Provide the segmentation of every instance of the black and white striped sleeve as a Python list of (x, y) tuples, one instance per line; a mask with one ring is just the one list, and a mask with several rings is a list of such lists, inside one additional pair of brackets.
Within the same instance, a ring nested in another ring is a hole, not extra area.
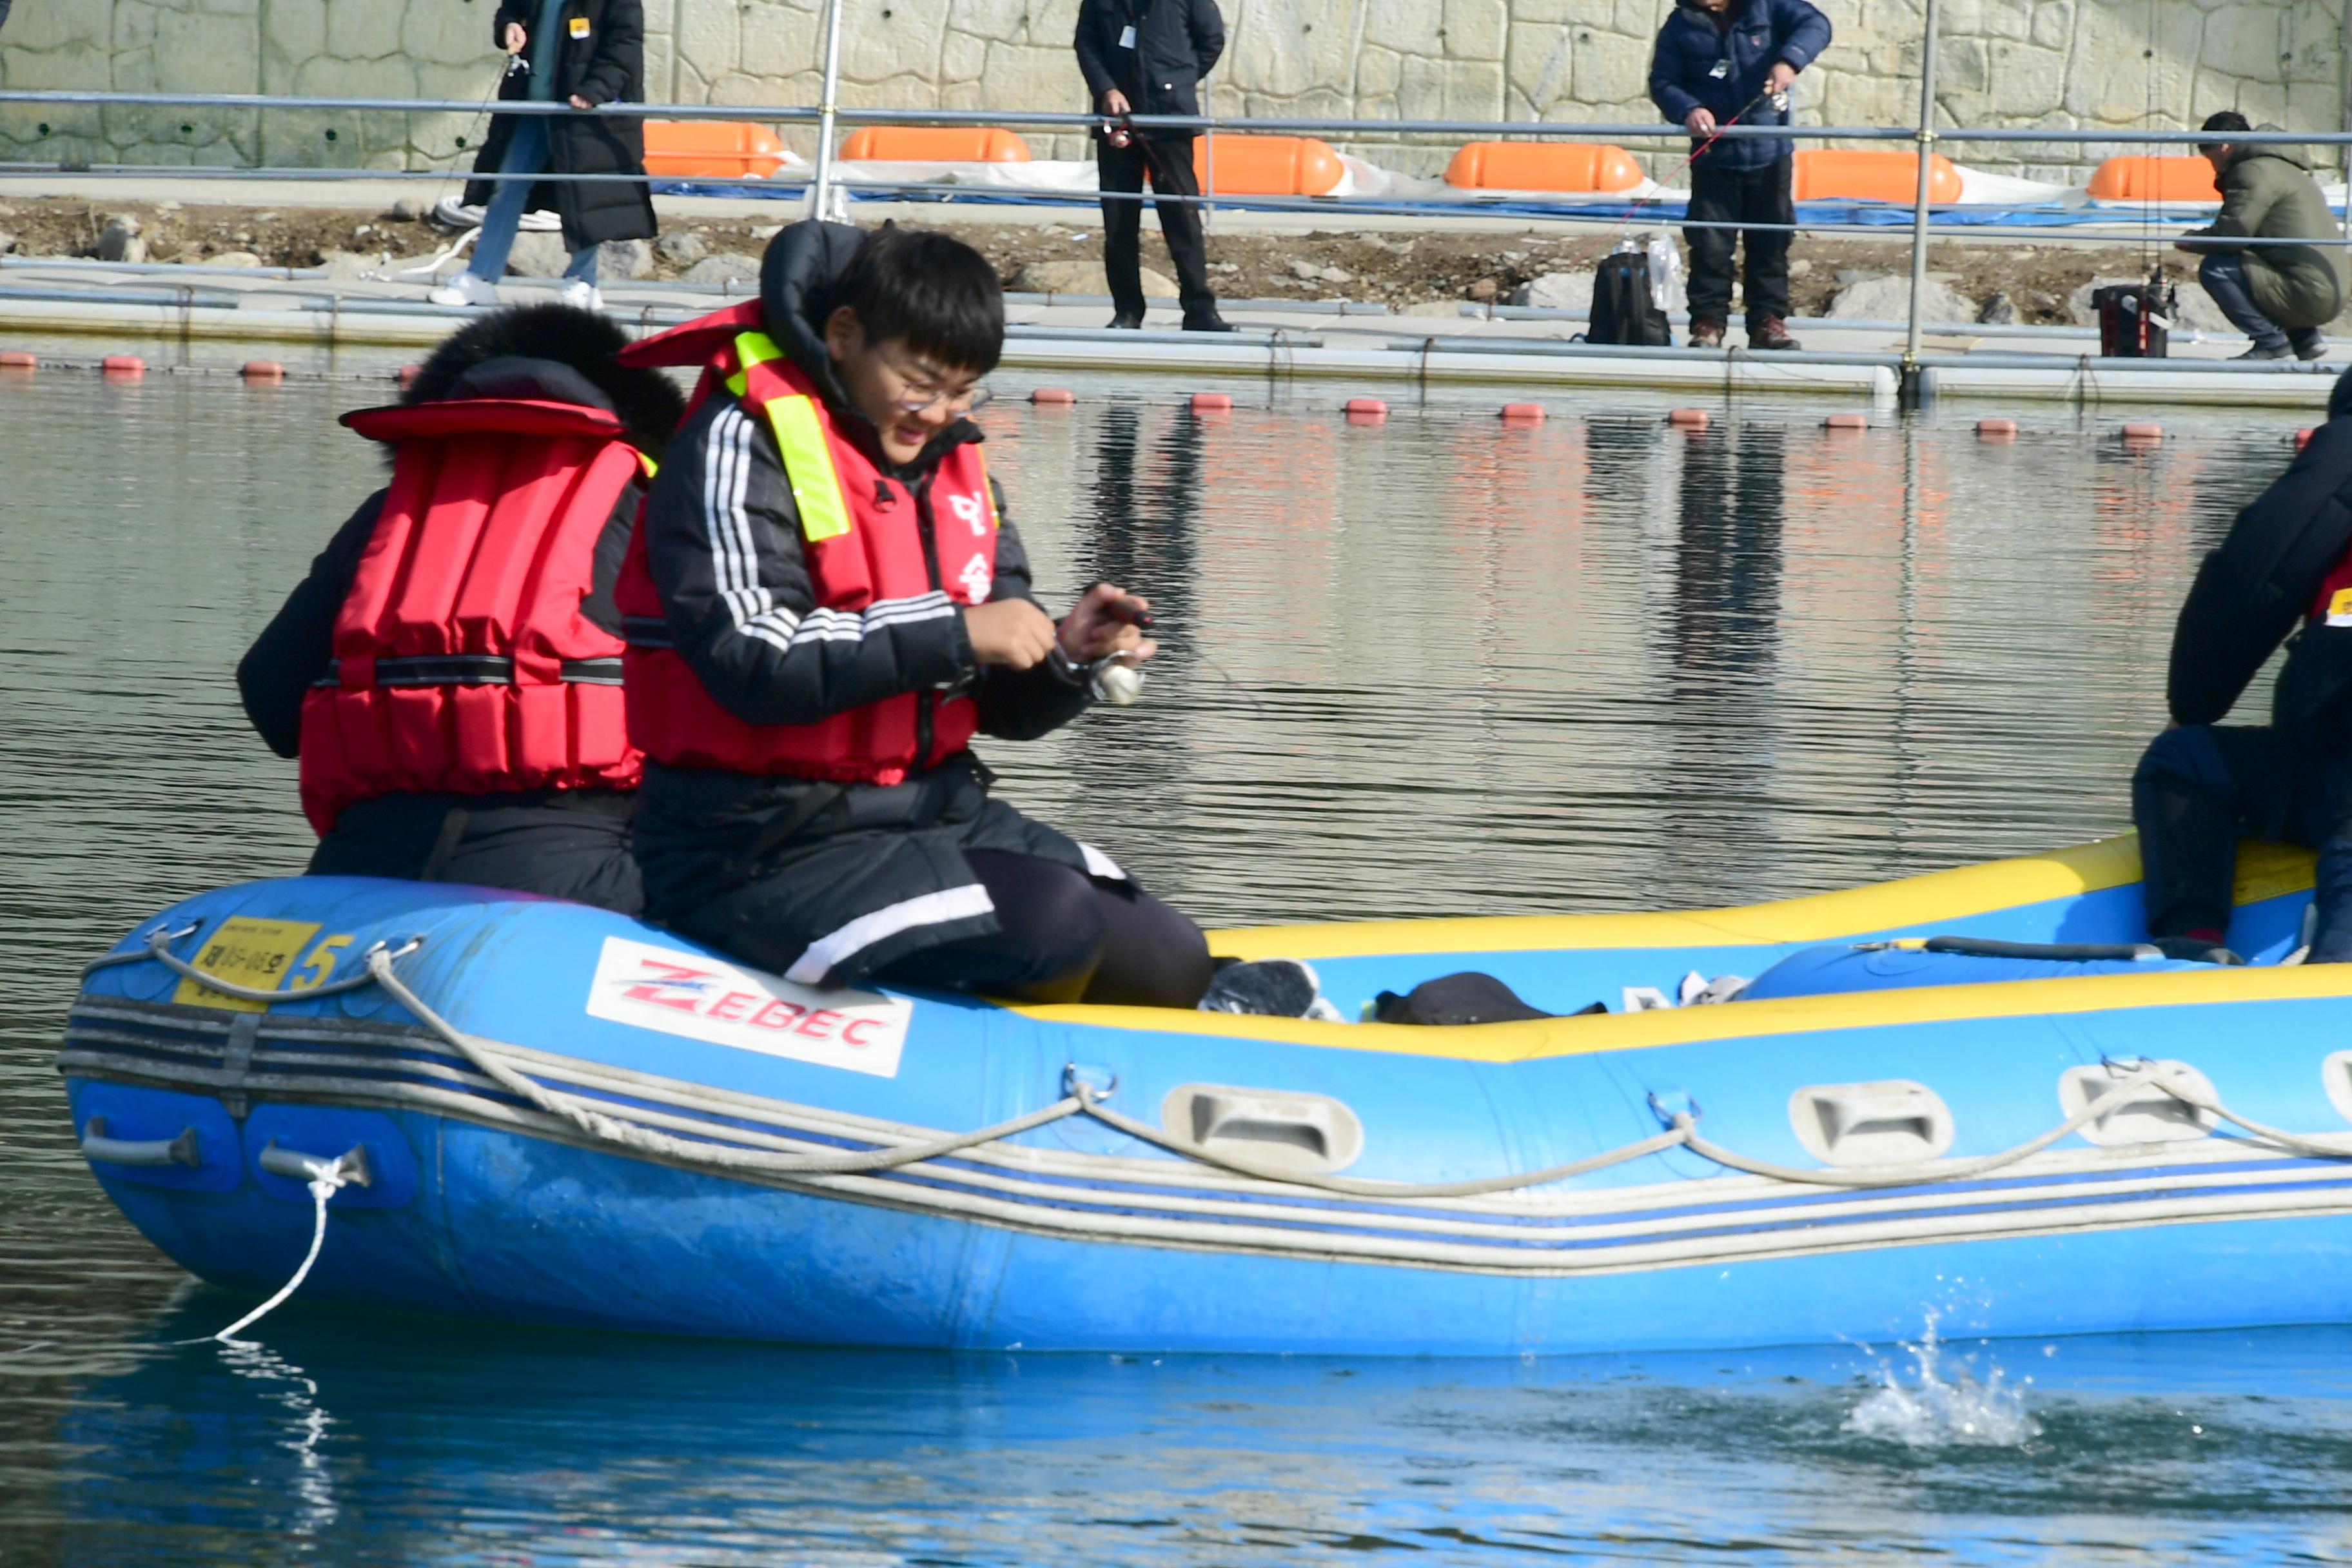
[(961, 615), (942, 592), (877, 601), (860, 614), (816, 608), (801, 542), (799, 519), (772, 437), (731, 401), (714, 399), (696, 413), (669, 447), (645, 510), (647, 561), (673, 645), (717, 701), (737, 718), (754, 724), (804, 724), (902, 693), (962, 684), (976, 668)]

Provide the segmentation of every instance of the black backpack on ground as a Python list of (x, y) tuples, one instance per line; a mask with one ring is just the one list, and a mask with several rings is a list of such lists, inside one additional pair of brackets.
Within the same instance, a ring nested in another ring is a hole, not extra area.
[(1669, 347), (1673, 340), (1667, 317), (1654, 300), (1651, 288), (1647, 255), (1638, 250), (1615, 253), (1602, 259), (1597, 268), (1586, 342), (1597, 343)]
[(2168, 326), (2176, 303), (2176, 289), (2170, 285), (2151, 283), (2105, 286), (2094, 289), (2093, 301), (2100, 330), (2101, 353), (2104, 357), (2168, 357)]

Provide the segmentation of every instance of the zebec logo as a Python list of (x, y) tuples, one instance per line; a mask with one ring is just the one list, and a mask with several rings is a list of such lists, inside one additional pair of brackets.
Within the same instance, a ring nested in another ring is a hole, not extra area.
[(723, 1046), (887, 1078), (896, 1076), (914, 1005), (907, 1000), (858, 990), (820, 990), (716, 959), (618, 937), (605, 938), (584, 1010), (592, 1016)]

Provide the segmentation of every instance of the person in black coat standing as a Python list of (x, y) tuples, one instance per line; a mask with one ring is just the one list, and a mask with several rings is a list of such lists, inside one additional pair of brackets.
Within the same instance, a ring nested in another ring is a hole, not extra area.
[[(493, 20), (493, 39), (510, 58), (499, 99), (564, 102), (583, 112), (609, 101), (642, 101), (644, 18), (641, 0), (501, 0)], [(487, 208), (468, 268), (430, 296), (442, 304), (493, 304), (521, 214), (527, 207), (556, 210), (572, 259), (560, 296), (562, 302), (587, 309), (601, 308), (596, 284), (597, 247), (603, 242), (651, 237), (658, 231), (647, 185), (634, 181), (551, 182), (544, 184), (475, 180), (463, 200)], [(643, 127), (638, 118), (582, 115), (496, 115), (475, 168), (509, 174), (644, 174)]]
[[(1184, 331), (1231, 331), (1219, 315), (1208, 279), (1200, 207), (1185, 198), (1201, 195), (1192, 163), (1194, 132), (1187, 129), (1134, 129), (1123, 123), (1129, 114), (1199, 116), (1197, 88), (1223, 52), (1224, 28), (1215, 0), (1081, 0), (1074, 45), (1082, 74), (1105, 122), (1096, 132), (1100, 190), (1139, 196), (1147, 174), (1160, 198), (1154, 203), (1178, 278)], [(1105, 266), (1115, 310), (1112, 328), (1140, 329), (1145, 311), (1139, 258), (1141, 202), (1115, 196), (1103, 202), (1106, 232)]]

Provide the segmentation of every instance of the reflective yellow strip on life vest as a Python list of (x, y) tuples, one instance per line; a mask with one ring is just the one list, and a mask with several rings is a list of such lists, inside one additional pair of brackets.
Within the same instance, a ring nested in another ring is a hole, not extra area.
[(822, 422), (813, 398), (803, 395), (791, 395), (768, 401), (765, 409), (781, 453), (806, 541), (814, 542), (848, 534), (853, 527)]
[[(804, 395), (788, 395), (767, 400), (763, 408), (776, 440), (801, 521), (803, 537), (813, 542), (849, 534), (852, 525), (822, 421), (812, 398)], [(738, 399), (747, 395), (751, 366), (784, 357), (782, 349), (766, 333), (752, 331), (739, 334), (734, 342), (738, 369), (725, 383)]]
[(747, 371), (753, 365), (784, 357), (783, 351), (772, 338), (762, 332), (748, 331), (738, 335), (734, 341), (738, 368), (726, 381), (727, 387), (739, 398), (744, 395), (748, 384)]
[(975, 444), (971, 449), (976, 469), (978, 473), (982, 503), (986, 507), (992, 531), (1001, 530), (1001, 520), (994, 497), (994, 489), (988, 477), (985, 456)]
[(658, 466), (655, 458), (639, 450), (635, 456), (641, 466), (645, 479), (650, 480), (657, 475)]

